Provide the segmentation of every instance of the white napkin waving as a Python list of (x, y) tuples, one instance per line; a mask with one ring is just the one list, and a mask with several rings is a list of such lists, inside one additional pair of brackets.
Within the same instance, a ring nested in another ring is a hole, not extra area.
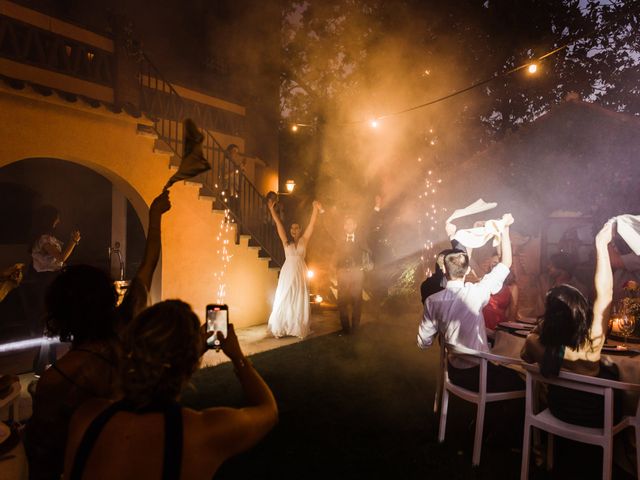
[(446, 223), (452, 223), (453, 220), (467, 216), (486, 211), (493, 209), (497, 207), (497, 202), (490, 202), (488, 203), (481, 199), (476, 200), (476, 201), (464, 208), (455, 210), (451, 216), (447, 219)]
[(610, 221), (616, 221), (616, 228), (618, 233), (630, 247), (636, 255), (640, 255), (640, 216), (638, 215), (623, 214), (612, 218)]
[(468, 248), (478, 248), (484, 245), (490, 240), (492, 240), (492, 246), (496, 247), (500, 242), (501, 234), (505, 227), (505, 219), (501, 219), (497, 220), (489, 220), (485, 222), (484, 226), (467, 229), (457, 230), (452, 239), (456, 240), (464, 246)]

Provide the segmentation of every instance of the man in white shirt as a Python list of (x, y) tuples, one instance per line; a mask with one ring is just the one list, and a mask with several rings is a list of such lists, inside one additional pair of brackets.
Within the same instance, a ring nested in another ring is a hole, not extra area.
[[(468, 255), (460, 250), (446, 254), (444, 262), (447, 284), (445, 289), (428, 297), (425, 302), (424, 311), (417, 338), (418, 346), (424, 349), (431, 346), (435, 337), (439, 332), (444, 342), (483, 352), (489, 352), (489, 347), (482, 310), (489, 300), (491, 295), (497, 293), (502, 287), (511, 267), (512, 257), (509, 228), (513, 221), (513, 217), (507, 213), (503, 218), (505, 226), (501, 236), (502, 258), (500, 263), (478, 283), (468, 283), (464, 280), (470, 271)], [(472, 360), (451, 355), (448, 359), (448, 372), (452, 383), (477, 392), (479, 380), (479, 364)], [(489, 363), (487, 383), (487, 392), (516, 390), (523, 388), (523, 381), (515, 371)]]

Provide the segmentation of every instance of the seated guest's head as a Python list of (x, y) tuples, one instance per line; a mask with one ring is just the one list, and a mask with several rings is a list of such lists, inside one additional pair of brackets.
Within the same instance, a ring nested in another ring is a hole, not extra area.
[(445, 271), (444, 260), (448, 250), (444, 250), (440, 252), (439, 252), (436, 258), (435, 267), (435, 273), (437, 273), (443, 275)]
[(123, 335), (123, 356), (121, 374), (121, 387), (126, 400), (130, 402), (136, 407), (143, 407), (152, 403), (174, 401), (197, 368), (204, 349), (204, 343), (201, 335), (199, 319), (193, 312), (188, 304), (178, 300), (167, 300), (147, 308), (128, 325)]
[(444, 260), (445, 273), (448, 280), (463, 280), (469, 272), (470, 270), (469, 258), (467, 254), (458, 250), (451, 250), (445, 255)]
[(70, 342), (76, 345), (91, 341), (102, 341), (113, 337), (115, 328), (117, 295), (112, 279), (104, 272), (94, 267), (86, 265), (65, 267), (52, 283), (46, 293), (45, 302), (47, 312), (46, 323), (47, 336), (59, 336), (61, 341)]
[(551, 278), (556, 279), (565, 276), (569, 278), (573, 276), (576, 266), (576, 260), (573, 256), (565, 252), (559, 252), (559, 253), (552, 255), (549, 260), (548, 272)]
[(589, 333), (593, 319), (593, 312), (586, 299), (578, 289), (568, 285), (561, 285), (551, 289), (547, 294), (545, 302), (545, 310), (541, 324), (540, 341), (545, 348), (545, 356), (540, 368), (544, 375), (557, 375), (559, 371), (562, 361), (560, 350), (565, 347), (573, 349), (584, 348), (589, 340)]

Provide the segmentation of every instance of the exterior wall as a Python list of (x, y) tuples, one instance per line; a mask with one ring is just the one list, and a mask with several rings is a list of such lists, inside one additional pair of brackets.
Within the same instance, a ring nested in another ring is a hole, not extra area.
[[(104, 109), (69, 103), (54, 96), (43, 97), (27, 89), (19, 91), (0, 85), (0, 167), (25, 158), (40, 157), (57, 158), (86, 166), (103, 175), (128, 197), (146, 229), (149, 203), (161, 190), (172, 172), (168, 169), (169, 156), (153, 153), (154, 139), (137, 134), (137, 124), (141, 122), (124, 114), (114, 114)], [(220, 222), (220, 216), (211, 212), (211, 203), (197, 198), (198, 187), (180, 184), (172, 188), (172, 209), (163, 221), (163, 255), (161, 264), (162, 290), (155, 298), (180, 298), (190, 303), (202, 319), (205, 304), (214, 300), (217, 287), (211, 275), (218, 264), (215, 246), (215, 234)], [(257, 253), (243, 246), (235, 246), (232, 231), (228, 235), (232, 258), (227, 279), (228, 302), (233, 313), (233, 321), (239, 327), (265, 323), (277, 280), (275, 271), (269, 271), (263, 260), (257, 259)]]
[[(230, 307), (230, 321), (238, 327), (265, 323), (269, 315), (277, 281), (277, 271), (268, 269), (267, 261), (258, 258), (258, 251), (247, 247), (248, 239), (243, 237), (239, 245), (235, 244), (235, 224), (227, 232), (221, 231), (224, 214), (212, 209), (210, 200), (198, 199), (199, 186), (180, 182), (171, 189), (172, 208), (163, 227), (163, 297), (187, 299), (200, 318), (204, 318), (205, 306), (209, 303), (216, 303), (218, 284), (214, 275), (222, 269), (220, 245), (215, 239), (218, 235), (227, 240), (231, 258), (225, 277), (227, 295), (225, 301)], [(169, 278), (167, 272), (180, 272), (174, 277)], [(194, 289), (194, 279), (198, 279), (199, 285)]]

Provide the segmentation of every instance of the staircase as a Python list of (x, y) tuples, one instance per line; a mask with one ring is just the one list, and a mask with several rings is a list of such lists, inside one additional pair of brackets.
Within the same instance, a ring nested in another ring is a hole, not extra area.
[[(204, 138), (203, 147), (203, 154), (211, 166), (210, 170), (188, 181), (200, 184), (200, 197), (210, 197), (214, 210), (228, 210), (233, 222), (237, 224), (236, 243), (239, 243), (241, 236), (249, 236), (249, 247), (259, 249), (258, 256), (269, 260), (269, 268), (280, 268), (284, 262), (284, 251), (270, 216), (265, 198), (242, 172), (239, 166), (229, 156), (226, 151), (207, 129), (203, 129)], [(182, 159), (183, 142), (182, 137), (182, 123), (184, 119), (191, 118), (199, 125), (206, 125), (202, 120), (200, 112), (190, 104), (182, 99), (175, 89), (161, 74), (144, 53), (140, 57), (140, 110), (153, 121), (152, 132), (146, 132), (147, 127), (139, 124), (138, 129), (140, 134), (155, 134), (157, 139), (154, 149), (159, 152), (170, 152), (172, 166), (178, 166)]]

